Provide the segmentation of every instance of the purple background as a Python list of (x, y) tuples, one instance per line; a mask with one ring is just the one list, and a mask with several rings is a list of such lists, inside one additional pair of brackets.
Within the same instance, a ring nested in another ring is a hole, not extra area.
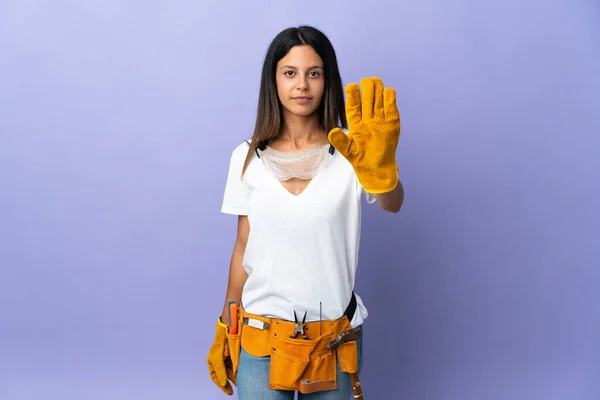
[(235, 218), (219, 213), (231, 149), (252, 133), (262, 59), (273, 36), (287, 26), (308, 23), (324, 29), (338, 52), (344, 84), (375, 74), (396, 89), (404, 127), (397, 156), (407, 197), (401, 214), (390, 215), (373, 206), (366, 208), (357, 287), (371, 313), (366, 323), (364, 385), (366, 399), (596, 400), (600, 398), (600, 138), (600, 3), (595, 0), (494, 0), (240, 2), (199, 1), (1, 1), (0, 12), (0, 400), (77, 399), (226, 399), (208, 377), (205, 358), (224, 299), (229, 260), (235, 236)]

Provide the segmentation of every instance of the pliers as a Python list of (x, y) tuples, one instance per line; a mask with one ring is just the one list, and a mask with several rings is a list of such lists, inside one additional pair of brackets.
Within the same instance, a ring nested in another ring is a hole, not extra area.
[(290, 338), (295, 338), (300, 334), (303, 338), (304, 340), (308, 340), (308, 338), (305, 332), (305, 323), (307, 314), (306, 310), (302, 321), (303, 322), (299, 322), (296, 313), (295, 309), (294, 311), (294, 315), (295, 323), (294, 331), (292, 335), (290, 335)]

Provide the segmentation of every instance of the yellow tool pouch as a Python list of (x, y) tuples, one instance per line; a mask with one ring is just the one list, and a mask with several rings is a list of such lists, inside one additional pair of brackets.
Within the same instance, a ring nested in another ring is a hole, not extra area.
[[(319, 322), (307, 322), (304, 327), (306, 339), (300, 336), (294, 338), (290, 337), (294, 332), (295, 326), (294, 322), (268, 318), (246, 313), (241, 308), (238, 314), (240, 318), (240, 325), (238, 338), (234, 338), (244, 350), (254, 357), (270, 357), (270, 370), (269, 385), (271, 389), (282, 390), (295, 390), (306, 394), (320, 391), (333, 390), (337, 389), (337, 364), (339, 360), (341, 372), (353, 373), (358, 371), (358, 354), (356, 341), (352, 341), (332, 349), (327, 349), (327, 344), (335, 339), (337, 335), (352, 328), (346, 316), (336, 320), (330, 320)], [(234, 371), (237, 371), (240, 349), (231, 349)], [(231, 341), (230, 347), (234, 346)]]

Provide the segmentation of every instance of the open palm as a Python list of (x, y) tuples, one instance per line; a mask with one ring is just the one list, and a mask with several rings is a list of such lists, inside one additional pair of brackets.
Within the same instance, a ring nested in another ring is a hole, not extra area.
[(398, 174), (395, 156), (400, 134), (400, 117), (396, 102), (396, 92), (392, 87), (385, 88), (380, 78), (365, 78), (360, 81), (361, 88), (355, 83), (349, 84), (346, 88), (347, 99), (346, 108), (349, 130), (347, 135), (339, 128), (335, 128), (329, 132), (329, 139), (332, 145), (352, 164), (363, 187), (371, 193), (382, 193), (392, 190), (397, 184)]

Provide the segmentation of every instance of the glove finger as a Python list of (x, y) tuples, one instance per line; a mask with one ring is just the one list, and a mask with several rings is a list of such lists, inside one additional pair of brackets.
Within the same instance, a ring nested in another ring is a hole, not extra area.
[(223, 356), (225, 357), (229, 357), (230, 355), (230, 349), (228, 344), (225, 344), (224, 347), (223, 352)]
[(212, 379), (218, 386), (223, 387), (227, 386), (227, 381), (226, 368), (224, 362), (216, 365), (211, 362), (209, 364), (209, 369)]
[(356, 145), (352, 139), (340, 128), (334, 128), (329, 132), (328, 137), (331, 144), (346, 158), (353, 157), (356, 153)]
[(216, 370), (217, 374), (217, 378), (219, 381), (222, 387), (226, 387), (228, 385), (228, 381), (226, 371), (227, 370), (223, 367), (224, 368), (219, 368)]
[(377, 120), (385, 120), (384, 105), (384, 84), (380, 78), (374, 77), (372, 79), (374, 86), (374, 113), (373, 117)]
[(359, 86), (355, 83), (351, 83), (346, 86), (346, 95), (347, 99), (346, 104), (346, 114), (349, 124), (354, 124), (360, 122), (361, 118), (361, 96)]
[(396, 98), (396, 92), (393, 88), (389, 87), (384, 89), (384, 100), (385, 118), (388, 120), (399, 120), (399, 112), (397, 107)]
[(234, 392), (232, 387), (230, 383), (228, 381), (226, 385), (226, 386), (221, 389), (225, 392), (225, 393), (229, 395), (233, 395)]
[(375, 85), (374, 81), (370, 78), (364, 78), (361, 80), (362, 98), (362, 105), (361, 109), (362, 113), (362, 119), (373, 119), (374, 107)]
[(211, 377), (214, 382), (221, 390), (229, 395), (232, 395), (233, 393), (233, 389), (231, 385), (227, 380), (225, 384), (220, 384), (220, 383), (216, 378), (216, 377), (211, 376)]
[(212, 376), (211, 377), (214, 382), (221, 390), (230, 395), (234, 394), (233, 393), (233, 389), (229, 381), (226, 381), (225, 384), (221, 384), (219, 380), (216, 377)]

